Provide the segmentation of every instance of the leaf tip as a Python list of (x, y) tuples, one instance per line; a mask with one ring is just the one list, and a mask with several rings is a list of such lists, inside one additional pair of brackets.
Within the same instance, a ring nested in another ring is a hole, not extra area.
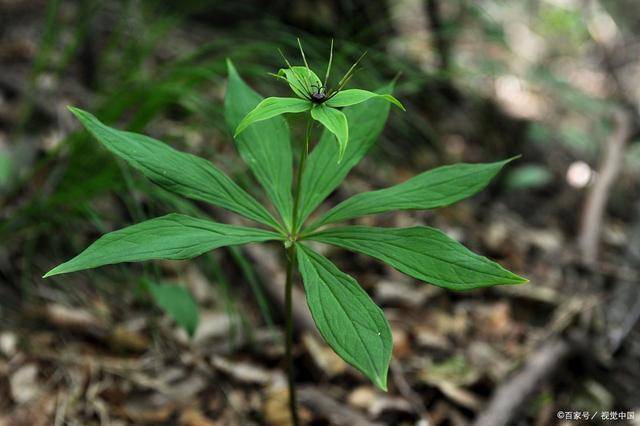
[(506, 276), (505, 276), (503, 281), (497, 284), (498, 285), (519, 285), (529, 283), (530, 281), (528, 278), (521, 276), (506, 269), (502, 268), (506, 271)]
[(228, 76), (233, 76), (237, 74), (237, 71), (231, 59), (227, 57), (225, 60), (226, 63)]
[(54, 275), (61, 273), (59, 270), (59, 266), (57, 266), (46, 273), (41, 277), (44, 279)]
[(392, 104), (399, 108), (404, 112), (406, 112), (406, 109), (402, 103), (395, 97), (390, 94), (386, 94), (384, 95), (379, 95), (388, 101)]
[(74, 116), (86, 126), (86, 123), (92, 120), (97, 120), (97, 118), (90, 113), (79, 108), (69, 105), (68, 104), (67, 108)]
[(78, 108), (71, 105), (67, 105), (67, 109), (75, 116), (78, 118), (84, 113), (84, 111)]
[(383, 376), (376, 376), (373, 380), (374, 384), (381, 390), (388, 393), (387, 378), (386, 370)]
[(529, 283), (530, 281), (528, 278), (520, 276), (516, 274), (513, 274), (513, 278), (515, 282), (516, 285)]
[(234, 132), (233, 137), (234, 139), (238, 137), (245, 129), (248, 126), (243, 122), (245, 121), (243, 118), (243, 120), (236, 128)]

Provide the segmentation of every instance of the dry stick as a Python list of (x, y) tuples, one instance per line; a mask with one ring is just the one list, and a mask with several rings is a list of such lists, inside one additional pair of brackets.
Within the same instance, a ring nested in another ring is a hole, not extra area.
[[(597, 346), (605, 348), (605, 355), (610, 356), (617, 351), (636, 324), (640, 319), (640, 291), (637, 287), (637, 276), (629, 278), (619, 276), (610, 301), (607, 305), (605, 314), (606, 326), (605, 330), (597, 341)], [(593, 38), (600, 50), (602, 58), (602, 64), (615, 89), (615, 96), (619, 103), (627, 110), (626, 124), (637, 129), (640, 121), (638, 114), (640, 110), (640, 99), (632, 95), (633, 91), (625, 84), (625, 80), (619, 75), (619, 69), (625, 66), (629, 58), (621, 60), (620, 54), (628, 55), (632, 48), (625, 42), (616, 26), (614, 37), (599, 37), (598, 33), (593, 34)], [(640, 203), (636, 203), (636, 217), (631, 229), (627, 251), (625, 257), (632, 270), (637, 270), (640, 263), (640, 250), (634, 250), (640, 237)], [(585, 245), (583, 253), (583, 260), (592, 261), (597, 257), (597, 242), (588, 242), (589, 236), (585, 236), (583, 240)], [(617, 156), (622, 157), (625, 141), (618, 141)], [(622, 158), (617, 161), (611, 160), (613, 170), (620, 165)], [(585, 17), (587, 22), (595, 18), (591, 14)], [(595, 248), (595, 254), (590, 251), (589, 244)], [(600, 10), (600, 14), (607, 14), (605, 10)], [(585, 206), (585, 217), (588, 212)], [(606, 192), (602, 197), (606, 198)]]
[(398, 391), (410, 404), (415, 411), (421, 418), (421, 419), (428, 420), (427, 410), (419, 394), (415, 392), (406, 378), (399, 362), (392, 359), (390, 365), (393, 381)]
[(340, 426), (382, 426), (381, 424), (372, 422), (358, 412), (349, 408), (345, 405), (328, 396), (324, 392), (320, 391), (313, 387), (304, 387), (299, 390), (299, 401), (311, 411), (328, 419), (331, 425)]
[[(634, 277), (622, 277), (618, 278), (607, 306), (606, 315), (606, 326), (608, 331), (603, 336), (604, 342), (600, 346), (606, 348), (609, 356), (617, 351), (640, 319), (640, 287), (638, 281), (639, 274)], [(628, 233), (627, 249), (624, 258), (630, 270), (640, 270), (640, 200), (634, 203), (634, 221)]]
[[(516, 416), (523, 405), (534, 393), (539, 384), (552, 376), (566, 358), (584, 343), (584, 337), (572, 340), (557, 336), (539, 348), (529, 359), (523, 368), (510, 379), (499, 387), (492, 397), (487, 407), (476, 419), (474, 426), (495, 426), (506, 425)], [(599, 177), (589, 193), (584, 207), (579, 238), (579, 245), (582, 262), (586, 265), (593, 265), (597, 259), (600, 230), (609, 192), (619, 172), (626, 144), (632, 133), (632, 118), (629, 112), (618, 111), (615, 116), (616, 129), (607, 142), (603, 159), (599, 172)], [(634, 316), (634, 321), (639, 318)]]
[(500, 426), (508, 424), (517, 414), (526, 401), (531, 397), (540, 383), (554, 374), (556, 370), (577, 346), (562, 338), (556, 338), (549, 341), (539, 348), (528, 360), (522, 370), (517, 373), (499, 388), (490, 401), (486, 409), (476, 419), (474, 426)]
[[(625, 85), (615, 65), (615, 56), (616, 46), (625, 43), (613, 19), (615, 34), (610, 37), (602, 37), (602, 34), (592, 32), (592, 38), (599, 50), (602, 58), (602, 65), (615, 89), (614, 99), (620, 103), (622, 109), (616, 112), (614, 119), (616, 126), (614, 132), (605, 144), (603, 160), (598, 171), (599, 175), (595, 183), (589, 192), (585, 201), (578, 239), (581, 260), (584, 265), (594, 266), (598, 256), (598, 246), (602, 221), (610, 190), (619, 172), (624, 156), (625, 146), (631, 136), (638, 117), (639, 100), (634, 98), (629, 95), (632, 91)], [(584, 17), (586, 22), (592, 22), (594, 18), (589, 7), (582, 10), (587, 12)], [(599, 12), (607, 14), (604, 10)]]
[[(539, 348), (528, 360), (523, 368), (510, 379), (499, 387), (492, 397), (487, 407), (476, 419), (474, 426), (495, 426), (506, 425), (516, 416), (523, 405), (534, 393), (539, 384), (552, 376), (565, 359), (584, 342), (584, 338), (571, 340), (557, 336)], [(623, 158), (625, 146), (632, 132), (632, 118), (628, 112), (618, 111), (615, 116), (616, 129), (607, 142), (604, 158), (599, 171), (599, 177), (588, 195), (583, 212), (582, 224), (579, 236), (580, 255), (584, 264), (593, 265), (597, 259), (600, 230), (604, 211), (608, 198), (608, 193), (616, 178)]]
[[(540, 383), (551, 377), (566, 358), (580, 346), (574, 341), (558, 337), (545, 344), (532, 355), (523, 368), (504, 384), (500, 386), (491, 399), (487, 407), (477, 418), (474, 426), (496, 426), (505, 425), (513, 419), (527, 400), (531, 397)], [(621, 111), (615, 114), (616, 128), (607, 143), (603, 161), (599, 171), (599, 177), (589, 193), (583, 211), (582, 224), (579, 236), (580, 257), (585, 265), (593, 265), (597, 259), (599, 238), (603, 215), (608, 198), (609, 191), (619, 173), (620, 165), (623, 160), (625, 146), (632, 133), (632, 119), (630, 113)]]
[(581, 260), (584, 265), (594, 266), (598, 256), (598, 248), (604, 212), (606, 207), (610, 190), (619, 172), (624, 159), (625, 147), (632, 133), (632, 118), (629, 112), (620, 110), (615, 113), (614, 120), (616, 125), (613, 133), (604, 146), (604, 153), (602, 162), (599, 168), (595, 183), (591, 188), (588, 194), (584, 205), (578, 239)]
[[(278, 255), (272, 250), (264, 246), (258, 245), (249, 245), (243, 248), (243, 252), (248, 256), (258, 275), (270, 300), (277, 305), (279, 312), (284, 312), (285, 306), (285, 272), (280, 266), (280, 260)], [(311, 332), (317, 335), (317, 332), (303, 292), (295, 286), (292, 291), (294, 327), (298, 333), (307, 332)]]

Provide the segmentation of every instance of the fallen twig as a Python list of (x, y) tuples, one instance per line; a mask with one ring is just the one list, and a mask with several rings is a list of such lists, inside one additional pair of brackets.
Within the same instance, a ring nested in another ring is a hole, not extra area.
[(508, 424), (516, 415), (525, 402), (531, 397), (540, 383), (554, 374), (557, 369), (578, 345), (563, 338), (555, 338), (542, 345), (528, 360), (522, 369), (503, 384), (493, 396), (485, 410), (476, 419), (474, 426), (499, 426)]
[(615, 130), (604, 146), (603, 160), (599, 168), (596, 180), (588, 193), (583, 208), (578, 240), (581, 260), (584, 265), (594, 266), (598, 256), (598, 248), (603, 218), (611, 188), (615, 181), (623, 163), (625, 147), (632, 133), (632, 118), (629, 112), (619, 110), (615, 115)]
[(299, 390), (299, 402), (313, 412), (318, 415), (327, 419), (332, 425), (341, 426), (381, 426), (381, 424), (369, 421), (368, 419), (356, 411), (351, 409), (328, 396), (314, 387), (304, 387)]
[[(285, 300), (285, 285), (284, 272), (279, 266), (279, 262), (275, 253), (264, 246), (250, 245), (244, 248), (244, 251), (251, 260), (258, 274), (261, 278), (268, 296), (278, 307), (280, 312), (284, 312)], [(294, 327), (299, 333), (306, 332), (317, 334), (316, 328), (312, 318), (304, 295), (300, 289), (294, 287), (292, 296), (294, 301), (293, 305)]]
[[(617, 351), (640, 319), (640, 287), (636, 279), (620, 277), (616, 282), (610, 302), (606, 306), (606, 324), (607, 332), (602, 337), (605, 341), (600, 346), (606, 348), (608, 357)], [(640, 202), (636, 202), (634, 222), (629, 233), (627, 248), (624, 258), (630, 270), (640, 270)]]
[(393, 381), (399, 392), (411, 405), (415, 412), (419, 414), (422, 419), (428, 419), (427, 414), (427, 410), (419, 395), (413, 390), (410, 384), (405, 377), (400, 364), (396, 361), (392, 359), (390, 367)]

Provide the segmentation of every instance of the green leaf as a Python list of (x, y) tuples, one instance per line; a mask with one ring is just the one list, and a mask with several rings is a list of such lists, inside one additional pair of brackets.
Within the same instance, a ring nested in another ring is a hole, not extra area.
[(384, 189), (362, 193), (356, 195), (340, 203), (311, 225), (309, 229), (314, 229), (322, 225), (345, 220), (361, 216), (399, 210), (420, 209), (424, 210), (447, 206), (470, 196), (484, 189), (488, 184), (511, 159), (493, 163), (467, 164), (463, 163), (440, 167), (420, 174), (400, 184)]
[[(375, 98), (358, 105), (346, 108), (342, 111), (347, 117), (348, 122), (359, 124), (350, 128), (349, 142), (342, 161), (339, 163), (334, 160), (338, 155), (338, 147), (334, 140), (334, 136), (330, 132), (326, 131), (315, 148), (310, 155), (303, 173), (300, 194), (300, 206), (297, 223), (302, 224), (306, 219), (331, 192), (341, 183), (348, 173), (362, 158), (375, 142), (383, 128), (387, 118), (389, 109), (389, 102)], [(377, 92), (381, 93), (390, 93), (394, 85), (390, 84)]]
[(234, 137), (238, 136), (248, 127), (254, 123), (266, 120), (287, 113), (298, 113), (310, 110), (313, 104), (308, 100), (293, 98), (287, 98), (271, 97), (263, 100), (252, 110), (246, 115), (238, 125), (235, 131)]
[(528, 281), (510, 272), (491, 260), (472, 252), (439, 230), (427, 227), (415, 227), (402, 229), (350, 226), (330, 229), (311, 235), (309, 239), (341, 247), (374, 257), (417, 279), (452, 290), (468, 290), (495, 285), (524, 283)]
[(199, 316), (198, 307), (196, 302), (188, 289), (178, 285), (155, 283), (146, 279), (144, 283), (146, 286), (155, 303), (175, 320), (178, 325), (186, 330), (189, 336), (193, 337), (199, 322)]
[[(287, 228), (290, 226), (293, 205), (291, 189), (292, 183), (292, 155), (289, 130), (286, 120), (281, 116), (253, 124), (234, 140), (240, 154), (261, 184), (279, 212)], [(225, 118), (228, 126), (232, 130), (236, 128), (244, 116), (248, 113), (261, 101), (262, 97), (250, 88), (241, 78), (231, 62), (227, 60), (228, 70), (228, 82), (225, 100)]]
[(347, 119), (344, 113), (336, 109), (328, 107), (322, 104), (314, 106), (311, 110), (311, 116), (325, 126), (325, 128), (335, 135), (339, 146), (339, 150), (337, 162), (341, 162), (342, 159), (346, 150), (349, 138), (349, 132)]
[(540, 188), (550, 184), (554, 178), (553, 174), (546, 165), (528, 164), (513, 169), (505, 176), (505, 185), (508, 190), (524, 190)]
[(44, 277), (124, 262), (136, 262), (157, 259), (180, 260), (192, 258), (218, 247), (281, 239), (280, 235), (266, 230), (223, 224), (178, 214), (170, 214), (165, 216), (139, 223), (104, 235), (75, 257), (49, 271)]
[(341, 358), (355, 367), (368, 377), (380, 388), (386, 391), (387, 375), (393, 344), (390, 327), (382, 311), (352, 277), (342, 272), (327, 259), (300, 243), (297, 247), (298, 264), (303, 279), (308, 305), (318, 329), (325, 340)]
[(302, 99), (308, 100), (310, 94), (315, 92), (322, 87), (322, 83), (318, 76), (313, 71), (306, 67), (302, 66), (294, 66), (289, 68), (279, 70), (278, 75), (285, 78), (293, 92)]
[(208, 202), (235, 212), (263, 224), (279, 229), (282, 227), (265, 208), (223, 173), (205, 159), (178, 151), (163, 143), (147, 136), (111, 128), (103, 124), (93, 115), (77, 108), (69, 107), (70, 111), (75, 115), (89, 132), (114, 154), (122, 158), (154, 182), (168, 190), (189, 198)]
[(366, 101), (373, 98), (378, 98), (386, 100), (395, 105), (404, 111), (406, 110), (400, 101), (391, 95), (387, 94), (380, 94), (360, 89), (349, 89), (347, 90), (343, 90), (330, 98), (325, 104), (333, 108), (345, 107), (355, 105)]

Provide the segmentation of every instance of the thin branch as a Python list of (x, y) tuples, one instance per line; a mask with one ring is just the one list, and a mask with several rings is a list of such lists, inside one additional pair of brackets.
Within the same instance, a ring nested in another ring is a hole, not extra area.
[(383, 426), (379, 423), (372, 422), (358, 412), (339, 402), (330, 397), (325, 393), (320, 391), (313, 387), (304, 387), (299, 390), (299, 399), (301, 404), (305, 406), (311, 411), (327, 419), (331, 425), (342, 426)]
[(616, 112), (614, 119), (615, 123), (615, 129), (613, 133), (603, 146), (604, 151), (602, 162), (598, 170), (596, 181), (590, 189), (584, 204), (578, 239), (581, 260), (584, 265), (594, 266), (598, 257), (600, 236), (604, 214), (611, 189), (619, 173), (624, 160), (625, 147), (632, 133), (632, 116), (626, 111), (621, 110)]
[(566, 339), (559, 338), (549, 341), (540, 347), (528, 360), (523, 368), (505, 383), (501, 385), (494, 394), (485, 410), (477, 418), (473, 426), (501, 426), (509, 424), (516, 416), (525, 403), (535, 392), (539, 384), (554, 375), (556, 371), (575, 348)]

